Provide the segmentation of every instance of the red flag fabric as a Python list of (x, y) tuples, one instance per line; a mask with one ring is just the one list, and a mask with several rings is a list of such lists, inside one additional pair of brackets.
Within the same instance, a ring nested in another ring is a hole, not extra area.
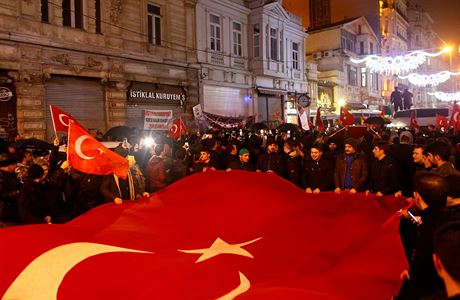
[(56, 107), (57, 106), (50, 105), (50, 109), (54, 128), (56, 133), (57, 132), (68, 132), (70, 119), (71, 120), (72, 120), (78, 125), (82, 127), (75, 118), (74, 118), (68, 113)]
[(439, 129), (443, 128), (447, 129), (449, 126), (449, 122), (448, 118), (442, 115), (438, 114), (436, 114), (436, 128)]
[(316, 117), (316, 122), (315, 120), (316, 126), (319, 132), (324, 132), (325, 128), (324, 122), (323, 121), (321, 117), (321, 112), (319, 107), (318, 106)]
[(176, 120), (170, 128), (168, 133), (168, 137), (173, 138), (178, 138), (182, 136), (180, 135), (186, 135), (188, 134), (188, 130), (184, 123), (182, 122), (181, 118), (180, 118)]
[(460, 120), (459, 116), (460, 112), (460, 106), (456, 103), (454, 103), (452, 112), (450, 120), (450, 126), (454, 127), (455, 130), (460, 130)]
[[(399, 221), (387, 222), (405, 204), (403, 199), (369, 196), (357, 194), (327, 192), (316, 195), (308, 194), (287, 181), (273, 174), (238, 171), (217, 171), (195, 174), (172, 185), (144, 200), (126, 201), (120, 205), (112, 203), (99, 207), (64, 225), (37, 225), (0, 229), (0, 244), (9, 246), (0, 247), (0, 299), (82, 299), (88, 300), (103, 299), (217, 299), (322, 299), (370, 299), (389, 299), (398, 291), (400, 284), (399, 274), (407, 266), (398, 233)], [(202, 183), (206, 182), (207, 190), (203, 194)]]
[(383, 107), (381, 110), (380, 116), (383, 118), (385, 117), (385, 111)]
[(68, 139), (68, 159), (72, 167), (82, 172), (90, 174), (101, 175), (115, 174), (122, 178), (126, 178), (128, 174), (129, 164), (127, 159), (115, 153), (106, 147), (89, 134), (87, 131), (72, 121), (70, 121)]
[(340, 121), (342, 124), (342, 126), (351, 125), (355, 124), (355, 118), (345, 107), (341, 107), (340, 110)]
[(415, 116), (415, 112), (414, 111), (411, 113), (410, 122), (410, 127), (411, 129), (415, 129), (420, 130), (420, 126), (418, 124), (417, 120)]

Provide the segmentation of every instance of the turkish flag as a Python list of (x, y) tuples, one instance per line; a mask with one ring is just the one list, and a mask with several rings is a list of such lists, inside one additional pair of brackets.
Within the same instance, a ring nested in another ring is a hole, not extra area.
[(342, 125), (342, 126), (351, 125), (355, 124), (355, 118), (345, 107), (341, 107), (340, 110), (340, 121)]
[(443, 128), (447, 129), (449, 126), (449, 122), (448, 118), (442, 115), (438, 114), (436, 114), (436, 128), (439, 129)]
[(128, 174), (129, 164), (127, 159), (115, 153), (106, 147), (89, 134), (88, 132), (71, 120), (69, 124), (68, 145), (68, 159), (71, 165), (76, 169), (82, 172), (90, 174), (101, 175), (115, 174), (122, 178), (126, 178)]
[(417, 120), (415, 116), (415, 112), (413, 111), (411, 114), (410, 121), (410, 125), (408, 126), (412, 129), (415, 129), (420, 130), (420, 126), (418, 124)]
[(454, 127), (455, 130), (460, 130), (460, 120), (459, 116), (460, 112), (460, 108), (458, 104), (456, 103), (454, 103), (454, 104), (450, 120), (450, 126)]
[(55, 132), (66, 132), (67, 134), (69, 127), (69, 121), (72, 120), (78, 125), (82, 127), (75, 118), (74, 118), (68, 113), (52, 105), (50, 105), (50, 107), (51, 115)]
[(171, 138), (180, 138), (182, 134), (183, 135), (187, 135), (188, 134), (188, 130), (184, 123), (182, 122), (181, 118), (180, 118), (176, 120), (170, 128), (167, 136)]
[[(86, 299), (135, 299), (140, 300), (163, 299), (360, 299), (389, 299), (398, 291), (400, 284), (399, 274), (407, 265), (398, 233), (399, 219), (392, 216), (407, 203), (404, 199), (371, 195), (327, 192), (318, 194), (308, 194), (288, 181), (270, 174), (234, 170), (230, 172), (197, 173), (171, 185), (147, 199), (136, 201), (127, 201), (120, 205), (109, 203), (92, 210), (67, 224), (59, 225), (41, 225), (13, 227), (0, 230), (0, 250), (0, 299)], [(203, 194), (203, 182), (207, 183)]]
[(385, 110), (383, 107), (381, 110), (380, 116), (383, 118), (385, 117)]
[(325, 128), (324, 122), (323, 121), (321, 117), (321, 114), (320, 107), (318, 107), (316, 117), (316, 121), (315, 119), (316, 126), (319, 132), (324, 132)]

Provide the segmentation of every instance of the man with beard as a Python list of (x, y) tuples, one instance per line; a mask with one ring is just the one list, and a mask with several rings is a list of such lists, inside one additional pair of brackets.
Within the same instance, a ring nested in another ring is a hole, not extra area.
[(282, 157), (278, 152), (278, 146), (276, 142), (275, 138), (271, 137), (267, 139), (266, 146), (266, 152), (261, 154), (258, 158), (256, 166), (256, 171), (261, 172), (274, 173), (282, 177), (284, 173), (284, 163)]
[(226, 171), (237, 170), (253, 171), (253, 166), (249, 163), (250, 157), (250, 153), (248, 149), (244, 148), (241, 148), (239, 152), (239, 160), (235, 160), (231, 161)]
[(334, 174), (335, 192), (339, 194), (342, 190), (346, 190), (353, 194), (357, 192), (364, 191), (365, 185), (368, 178), (368, 166), (365, 158), (357, 152), (358, 141), (353, 138), (347, 138), (344, 143), (345, 147), (344, 146), (345, 153), (338, 156), (336, 161)]

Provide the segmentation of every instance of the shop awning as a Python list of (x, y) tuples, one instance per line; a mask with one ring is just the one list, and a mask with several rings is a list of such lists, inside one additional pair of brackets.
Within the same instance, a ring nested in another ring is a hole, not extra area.
[(258, 87), (256, 88), (259, 94), (276, 95), (287, 95), (288, 92), (285, 90), (270, 88), (260, 87)]

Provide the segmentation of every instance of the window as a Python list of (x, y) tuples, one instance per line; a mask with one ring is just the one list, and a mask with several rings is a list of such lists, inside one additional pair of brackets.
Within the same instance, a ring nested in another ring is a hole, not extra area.
[(221, 50), (221, 32), (220, 17), (215, 15), (210, 15), (210, 48), (211, 50), (220, 52)]
[(366, 67), (362, 67), (361, 70), (361, 87), (366, 87), (367, 85), (367, 72)]
[(292, 43), (292, 68), (296, 70), (299, 70), (299, 43)]
[(254, 57), (259, 57), (260, 55), (260, 26), (259, 24), (255, 24), (253, 27), (253, 40), (254, 38), (253, 45), (254, 46), (253, 48), (254, 54), (253, 52)]
[(41, 0), (41, 21), (44, 22), (49, 22), (49, 9), (48, 0)]
[(273, 60), (278, 61), (278, 33), (277, 29), (270, 28), (270, 58)]
[(360, 54), (364, 54), (364, 43), (362, 40), (360, 43)]
[(349, 65), (348, 66), (347, 70), (348, 76), (348, 84), (353, 86), (357, 86), (357, 68), (353, 66)]
[(371, 41), (370, 44), (370, 50), (369, 54), (373, 54), (374, 52), (374, 45)]
[(234, 22), (232, 23), (233, 37), (233, 55), (237, 56), (241, 56), (243, 55), (242, 50), (242, 26), (240, 23)]
[(150, 4), (147, 4), (148, 18), (148, 39), (149, 43), (157, 45), (161, 45), (161, 10), (160, 6), (152, 4), (148, 3)]
[(96, 24), (95, 25), (95, 29), (96, 33), (101, 33), (101, 0), (95, 0), (95, 20)]
[(62, 3), (62, 9), (63, 25), (65, 26), (83, 29), (83, 11), (82, 0), (63, 0)]

